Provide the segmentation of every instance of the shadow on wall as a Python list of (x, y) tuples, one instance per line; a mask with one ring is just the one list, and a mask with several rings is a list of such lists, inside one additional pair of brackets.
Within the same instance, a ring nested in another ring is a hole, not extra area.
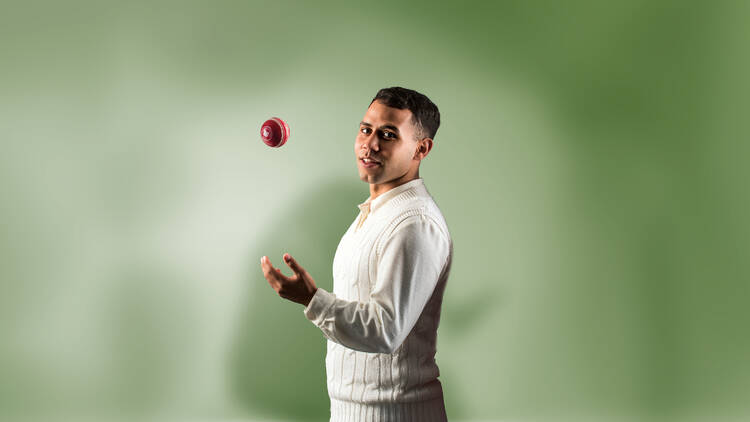
[(230, 393), (242, 408), (271, 417), (298, 420), (327, 420), (330, 416), (330, 405), (326, 384), (325, 366), (326, 340), (319, 328), (305, 318), (302, 305), (280, 298), (263, 277), (259, 262), (260, 256), (267, 255), (275, 267), (280, 268), (285, 275), (292, 276), (292, 271), (282, 260), (283, 253), (288, 252), (311, 274), (319, 287), (332, 292), (332, 262), (339, 241), (359, 212), (357, 205), (368, 198), (367, 184), (361, 183), (331, 182), (320, 190), (309, 194), (280, 214), (280, 218), (269, 226), (264, 234), (253, 242), (261, 248), (253, 251), (248, 258), (248, 286), (243, 295), (248, 300), (242, 307), (238, 330), (228, 356), (228, 378)]
[[(368, 198), (367, 184), (332, 182), (317, 192), (312, 193), (282, 214), (256, 243), (262, 249), (253, 251), (248, 258), (248, 286), (243, 295), (247, 300), (242, 309), (237, 333), (229, 352), (227, 377), (232, 397), (242, 408), (265, 417), (298, 420), (327, 420), (330, 416), (330, 403), (327, 391), (325, 368), (326, 340), (319, 329), (304, 317), (302, 305), (281, 299), (263, 277), (259, 262), (260, 256), (267, 255), (274, 266), (280, 268), (285, 275), (290, 276), (292, 272), (280, 257), (287, 251), (312, 275), (318, 286), (329, 291), (333, 291), (332, 266), (333, 258), (340, 239), (359, 213), (357, 206)], [(444, 305), (441, 319), (446, 321), (445, 328), (437, 333), (446, 332), (448, 338), (459, 338), (491, 307), (492, 297), (486, 296), (479, 307), (476, 301), (448, 308)], [(446, 407), (451, 409), (451, 417), (460, 417), (466, 413), (460, 396), (445, 395)], [(441, 373), (455, 375), (440, 378), (456, 378), (461, 376), (447, 367), (441, 367)], [(455, 268), (450, 278), (455, 279)], [(453, 389), (445, 386), (446, 392)]]
[(125, 415), (135, 417), (139, 414), (145, 415), (158, 410), (169, 397), (170, 392), (175, 390), (182, 375), (180, 371), (187, 366), (187, 353), (174, 352), (189, 349), (192, 336), (190, 329), (196, 321), (196, 315), (192, 311), (196, 306), (181, 285), (183, 280), (157, 264), (131, 260), (117, 274), (117, 283), (107, 297), (107, 312), (103, 326), (108, 359), (108, 365), (104, 371), (107, 381), (95, 394), (99, 397), (97, 405), (105, 409), (117, 409)]

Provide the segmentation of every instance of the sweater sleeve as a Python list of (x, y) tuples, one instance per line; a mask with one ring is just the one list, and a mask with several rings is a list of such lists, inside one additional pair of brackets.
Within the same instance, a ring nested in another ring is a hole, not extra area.
[(384, 241), (382, 251), (377, 263), (377, 279), (368, 302), (349, 301), (338, 298), (332, 293), (319, 288), (304, 311), (306, 317), (322, 330), (325, 337), (348, 348), (369, 353), (393, 353), (399, 348), (414, 326), (431, 295), (446, 264), (449, 256), (450, 242), (435, 221), (425, 215), (414, 215), (404, 219)]

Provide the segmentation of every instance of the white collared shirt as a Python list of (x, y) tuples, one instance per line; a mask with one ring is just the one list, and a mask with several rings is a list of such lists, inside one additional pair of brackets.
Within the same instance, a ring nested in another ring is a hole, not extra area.
[(417, 178), (395, 187), (380, 195), (373, 200), (369, 197), (364, 203), (357, 205), (361, 212), (356, 229), (359, 229), (369, 214), (374, 212), (387, 201), (401, 192), (421, 184), (423, 185), (423, 179)]
[(397, 406), (405, 402), (442, 403), (442, 387), (437, 379), (439, 371), (434, 359), (441, 304), (452, 261), (453, 247), (446, 221), (420, 177), (357, 205), (361, 212), (343, 236), (337, 248), (333, 264), (333, 293), (319, 287), (304, 312), (305, 316), (319, 328), (327, 339), (326, 373), (328, 389), (332, 402), (341, 408), (349, 409), (367, 404)]

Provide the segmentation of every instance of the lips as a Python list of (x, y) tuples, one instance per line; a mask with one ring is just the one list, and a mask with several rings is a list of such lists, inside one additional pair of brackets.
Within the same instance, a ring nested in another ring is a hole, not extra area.
[(362, 163), (362, 167), (368, 168), (377, 167), (383, 165), (379, 162), (374, 160), (366, 164), (364, 158), (360, 158), (358, 162)]
[[(380, 165), (383, 163), (380, 163), (380, 162), (370, 158), (371, 157), (361, 157), (360, 160), (364, 165), (369, 166), (376, 165)], [(372, 160), (369, 163), (364, 161), (365, 158)]]

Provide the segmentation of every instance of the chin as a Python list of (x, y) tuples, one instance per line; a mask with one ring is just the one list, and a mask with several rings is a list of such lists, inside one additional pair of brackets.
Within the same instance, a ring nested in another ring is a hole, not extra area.
[(370, 175), (364, 174), (360, 174), (360, 180), (367, 183), (372, 184), (376, 184), (377, 180), (373, 180), (375, 179)]

